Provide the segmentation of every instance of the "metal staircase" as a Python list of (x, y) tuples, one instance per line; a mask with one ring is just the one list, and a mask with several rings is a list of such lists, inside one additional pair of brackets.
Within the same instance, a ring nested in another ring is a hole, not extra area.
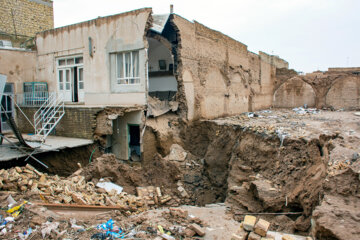
[(44, 142), (46, 138), (54, 129), (64, 115), (65, 113), (64, 106), (64, 102), (63, 95), (59, 95), (55, 92), (50, 94), (46, 101), (41, 105), (34, 115), (34, 120), (35, 134), (41, 137)]

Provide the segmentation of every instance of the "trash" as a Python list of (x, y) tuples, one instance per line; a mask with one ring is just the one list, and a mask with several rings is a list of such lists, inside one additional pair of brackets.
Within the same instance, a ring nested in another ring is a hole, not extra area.
[(104, 182), (104, 179), (100, 179), (98, 183), (96, 185), (97, 187), (105, 189), (106, 191), (111, 192), (113, 190), (115, 190), (119, 195), (122, 191), (123, 189), (124, 188), (116, 184), (109, 182)]
[(163, 227), (160, 225), (158, 225), (159, 232), (163, 234), (165, 233)]
[(27, 230), (22, 233), (18, 233), (18, 235), (21, 240), (25, 240), (26, 239), (30, 236), (32, 232), (32, 228), (30, 226)]
[(23, 203), (8, 210), (7, 209), (7, 213), (11, 213), (13, 217), (16, 217), (23, 211), (24, 207), (24, 206), (27, 202), (28, 201), (24, 201)]
[(14, 222), (14, 220), (15, 222), (14, 217), (6, 217), (4, 220), (7, 222)]
[(169, 235), (164, 233), (164, 234), (159, 235), (164, 239), (169, 240), (175, 240), (175, 238), (171, 236), (169, 236)]
[(84, 227), (81, 226), (76, 224), (76, 219), (72, 218), (71, 220), (70, 218), (71, 228), (72, 228), (79, 231), (80, 230), (84, 230), (85, 231)]
[(15, 206), (16, 202), (13, 198), (12, 195), (9, 195), (7, 199), (8, 205), (9, 208), (11, 208), (14, 204)]
[(43, 229), (41, 231), (42, 237), (44, 238), (47, 236), (45, 235), (50, 235), (51, 231), (55, 231), (59, 226), (59, 222), (45, 222), (47, 223), (43, 223), (42, 226)]
[[(98, 229), (106, 231), (105, 236), (106, 237), (110, 237), (110, 239), (117, 238), (124, 238), (124, 235), (126, 234), (122, 234), (121, 235), (122, 231), (119, 227), (115, 226), (114, 228), (113, 224), (114, 226), (114, 221), (111, 219), (105, 223), (98, 225), (97, 228)], [(97, 235), (93, 238), (98, 239), (103, 239), (103, 238), (99, 238), (100, 237), (98, 236), (103, 237), (103, 235)], [(96, 236), (97, 238), (95, 238)]]
[(295, 108), (291, 109), (296, 112), (298, 114), (303, 115), (308, 113), (311, 114), (316, 114), (320, 112), (318, 109), (314, 108), (307, 108), (307, 105), (306, 108), (302, 107)]

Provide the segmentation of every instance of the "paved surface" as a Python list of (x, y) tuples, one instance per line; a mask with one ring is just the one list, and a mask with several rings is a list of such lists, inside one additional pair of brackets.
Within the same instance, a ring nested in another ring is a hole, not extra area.
[[(27, 143), (32, 147), (36, 148), (35, 157), (37, 153), (50, 152), (59, 150), (67, 148), (72, 148), (84, 146), (89, 145), (93, 143), (93, 141), (88, 139), (73, 138), (54, 136), (48, 136), (44, 144), (37, 141), (32, 141), (34, 140), (32, 136), (23, 134), (23, 136)], [(28, 155), (27, 153), (16, 148), (11, 144), (4, 139), (3, 144), (4, 145), (0, 145), (0, 161), (7, 161), (24, 157)], [(7, 136), (9, 140), (16, 144), (18, 139)]]

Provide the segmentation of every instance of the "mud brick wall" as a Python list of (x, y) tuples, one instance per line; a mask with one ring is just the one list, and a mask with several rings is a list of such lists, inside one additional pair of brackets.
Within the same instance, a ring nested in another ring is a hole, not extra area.
[(178, 73), (179, 91), (185, 100), (179, 99), (181, 110), (184, 101), (187, 109), (187, 120), (194, 120), (203, 118), (209, 119), (238, 114), (249, 111), (253, 111), (270, 107), (272, 103), (276, 68), (287, 68), (288, 64), (286, 61), (274, 56), (261, 52), (257, 54), (248, 51), (247, 46), (217, 31), (210, 29), (203, 25), (197, 22), (190, 22), (179, 16), (175, 15), (172, 19), (172, 23), (178, 35), (178, 47), (177, 52), (179, 61), (178, 68)]
[(322, 72), (318, 71), (304, 75), (295, 75), (293, 70), (281, 69), (277, 69), (276, 76), (277, 80), (276, 82), (273, 106), (278, 107), (290, 107), (288, 108), (298, 107), (306, 104), (311, 107), (315, 107), (319, 108), (326, 107), (330, 107), (335, 109), (356, 110), (360, 109), (360, 68), (339, 68), (331, 69), (331, 67), (328, 71)]
[(53, 5), (52, 0), (0, 0), (0, 14), (1, 18), (0, 25), (0, 31), (10, 34), (17, 34), (17, 35), (33, 37), (38, 32), (54, 28)]
[[(55, 129), (55, 135), (59, 136), (81, 138), (92, 139), (93, 137), (94, 130), (96, 126), (96, 117), (98, 112), (104, 109), (101, 108), (70, 107), (65, 107), (65, 114), (61, 120), (58, 124)], [(19, 127), (21, 132), (26, 133), (33, 133), (34, 131), (33, 127), (30, 125), (23, 115), (17, 109), (17, 123)], [(22, 110), (27, 116), (33, 122), (33, 117), (35, 113), (38, 108), (32, 107), (22, 107)]]

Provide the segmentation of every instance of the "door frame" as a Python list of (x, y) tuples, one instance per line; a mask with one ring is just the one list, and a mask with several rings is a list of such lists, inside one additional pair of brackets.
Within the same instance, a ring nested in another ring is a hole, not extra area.
[[(141, 150), (141, 142), (140, 138), (141, 136), (140, 131), (141, 133), (140, 128), (140, 124), (133, 124), (127, 123), (126, 127), (128, 128), (126, 129), (127, 135), (127, 145), (128, 155), (128, 159), (132, 158), (131, 157), (131, 153), (130, 149), (131, 151), (130, 142), (131, 138), (130, 133), (130, 126), (135, 126), (139, 127), (139, 142), (140, 146), (139, 146)], [(138, 157), (141, 157), (141, 153), (140, 151), (140, 156)]]
[[(58, 89), (57, 87), (59, 93), (63, 93), (64, 95), (64, 101), (67, 102), (73, 102), (75, 103), (84, 101), (83, 92), (84, 94), (84, 90), (83, 88), (80, 95), (79, 92), (79, 71), (80, 67), (84, 71), (84, 64), (83, 61), (84, 59), (82, 55), (76, 55), (72, 56), (68, 56), (62, 57), (56, 59), (57, 73), (58, 82), (57, 80)], [(66, 71), (69, 70), (69, 75), (70, 89), (66, 90)], [(60, 90), (60, 84), (59, 80), (61, 70), (62, 72), (63, 76), (63, 90)], [(60, 65), (60, 61), (65, 61), (65, 65)], [(82, 80), (82, 81), (84, 85), (84, 72), (83, 71)], [(81, 62), (77, 63), (76, 64), (77, 59), (81, 59)], [(73, 62), (68, 64), (67, 64), (69, 60)], [(75, 91), (77, 88), (77, 92)], [(76, 88), (75, 86), (76, 83)]]

